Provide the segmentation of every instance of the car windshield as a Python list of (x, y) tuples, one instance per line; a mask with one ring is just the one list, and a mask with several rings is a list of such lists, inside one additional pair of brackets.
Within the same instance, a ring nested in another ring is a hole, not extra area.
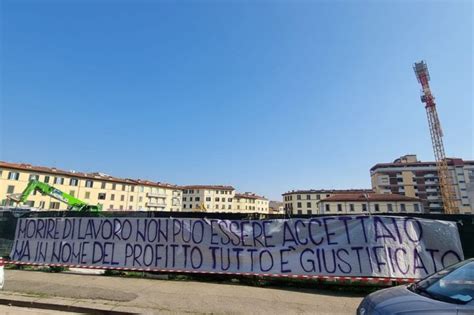
[(430, 276), (414, 285), (412, 288), (415, 292), (422, 294), (431, 298), (451, 303), (464, 304), (470, 303), (474, 298), (474, 261), (469, 261), (456, 264)]

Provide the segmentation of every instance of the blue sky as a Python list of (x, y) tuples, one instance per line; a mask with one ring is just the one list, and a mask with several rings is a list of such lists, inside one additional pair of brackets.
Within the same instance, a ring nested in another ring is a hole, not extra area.
[(121, 177), (142, 178), (179, 184), (231, 184), (241, 191), (253, 191), (279, 200), (283, 192), (293, 189), (320, 188), (370, 188), (369, 168), (379, 162), (389, 162), (405, 153), (415, 153), (423, 160), (433, 160), (433, 155), (424, 108), (419, 99), (419, 87), (411, 67), (419, 59), (427, 60), (431, 75), (431, 84), (444, 130), (447, 155), (473, 160), (473, 7), (470, 1), (99, 1), (18, 1), (0, 0), (1, 46), (0, 159), (85, 171), (100, 171)]

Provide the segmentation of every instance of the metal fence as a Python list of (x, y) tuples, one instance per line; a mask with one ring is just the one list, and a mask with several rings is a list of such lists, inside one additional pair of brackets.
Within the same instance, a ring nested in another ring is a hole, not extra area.
[[(266, 215), (258, 214), (220, 213), (182, 212), (135, 211), (107, 211), (96, 213), (85, 213), (70, 211), (27, 211), (23, 209), (0, 209), (0, 257), (8, 257), (13, 243), (16, 226), (19, 217), (29, 217), (33, 218), (38, 217), (146, 217), (201, 218), (218, 219), (239, 220), (253, 220), (285, 218), (289, 218), (288, 216), (270, 214)], [(378, 215), (405, 216), (446, 221), (453, 221), (457, 223), (465, 258), (470, 258), (474, 257), (474, 219), (474, 215), (423, 214), (400, 214), (387, 213)], [(291, 218), (307, 218), (321, 216), (319, 215), (299, 215), (295, 216), (291, 216)]]

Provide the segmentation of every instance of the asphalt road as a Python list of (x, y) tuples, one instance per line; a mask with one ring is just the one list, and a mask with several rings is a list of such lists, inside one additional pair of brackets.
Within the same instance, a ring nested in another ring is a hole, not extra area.
[(79, 275), (63, 273), (56, 274), (44, 272), (7, 270), (4, 292), (0, 291), (0, 298), (20, 296), (25, 297), (33, 297), (42, 303), (61, 303), (81, 307), (95, 307), (103, 309), (144, 313), (186, 313), (279, 314), (354, 314), (363, 296), (352, 293), (338, 292), (316, 289), (293, 289), (275, 288), (201, 282), (111, 277), (91, 275)]

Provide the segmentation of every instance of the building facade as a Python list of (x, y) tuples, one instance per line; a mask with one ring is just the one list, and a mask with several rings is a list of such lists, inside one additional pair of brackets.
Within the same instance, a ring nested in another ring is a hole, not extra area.
[(423, 211), (421, 200), (418, 198), (414, 198), (401, 195), (393, 194), (363, 193), (341, 193), (339, 194), (335, 194), (322, 200), (319, 204), (319, 213), (324, 214), (365, 214), (392, 213), (422, 213)]
[(265, 198), (252, 193), (237, 193), (234, 187), (221, 185), (191, 185), (182, 187), (183, 194), (182, 201), (183, 206), (182, 211), (218, 212), (247, 213), (269, 213), (269, 201)]
[[(90, 204), (101, 204), (104, 210), (146, 210), (181, 211), (181, 190), (178, 186), (141, 180), (123, 179), (114, 177), (101, 173), (85, 173), (23, 164), (0, 162), (0, 203), (8, 205), (13, 203), (6, 197), (12, 194), (21, 194), (31, 180), (35, 179), (53, 186), (58, 189)], [(53, 210), (67, 210), (67, 205), (49, 196), (44, 196), (39, 193), (32, 193), (25, 204), (33, 208)]]
[(290, 214), (320, 214), (320, 202), (324, 199), (332, 196), (336, 194), (359, 193), (365, 194), (373, 193), (373, 190), (365, 189), (336, 190), (315, 190), (295, 190), (287, 192), (282, 194), (283, 198), (284, 208), (285, 213)]
[(215, 185), (190, 185), (188, 186), (182, 186), (183, 197), (182, 198), (182, 211), (222, 212), (232, 212), (233, 201), (235, 194), (235, 190), (233, 186)]
[[(426, 212), (438, 213), (442, 211), (442, 199), (439, 184), (436, 162), (420, 162), (415, 155), (406, 155), (397, 159), (391, 163), (382, 163), (374, 165), (370, 170), (372, 187), (376, 193), (391, 193), (404, 195), (408, 197), (415, 197), (420, 199)], [(449, 158), (448, 164), (460, 213), (474, 213), (474, 199), (472, 195), (474, 190), (474, 161), (466, 161), (456, 158)]]
[(235, 194), (233, 208), (235, 212), (254, 213), (263, 213), (267, 214), (270, 213), (269, 204), (269, 200), (261, 196), (251, 193), (247, 192), (242, 194), (239, 193)]

